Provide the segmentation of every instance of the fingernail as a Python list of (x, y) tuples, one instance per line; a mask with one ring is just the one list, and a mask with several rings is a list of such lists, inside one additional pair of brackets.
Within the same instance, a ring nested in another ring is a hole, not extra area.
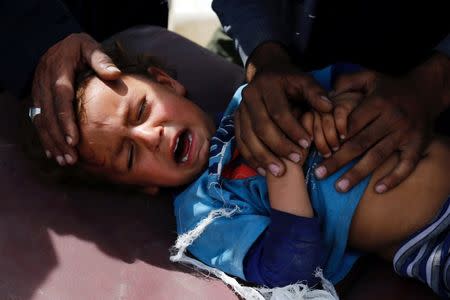
[(108, 70), (110, 72), (120, 72), (120, 71), (117, 67), (113, 66), (109, 66), (105, 68), (107, 69), (105, 70)]
[(257, 171), (261, 176), (266, 176), (266, 172), (263, 168), (259, 167), (258, 166)]
[(316, 177), (320, 179), (325, 177), (327, 173), (327, 171), (325, 167), (323, 166), (318, 166), (320, 167), (316, 168), (314, 172)]
[(57, 155), (56, 160), (60, 166), (64, 166), (65, 165), (65, 161), (63, 157), (62, 156), (58, 156)]
[(64, 157), (66, 161), (68, 164), (72, 164), (73, 163), (73, 159), (71, 155), (67, 154), (65, 154)]
[(323, 155), (323, 157), (328, 158), (331, 156), (331, 153), (327, 153)]
[(270, 164), (269, 167), (270, 172), (275, 176), (279, 176), (280, 172), (280, 167), (278, 165), (274, 164)]
[(67, 144), (72, 145), (73, 140), (72, 139), (70, 136), (66, 136), (66, 139), (65, 137)]
[(347, 137), (346, 136), (342, 134), (341, 136), (340, 134), (340, 139), (343, 140)]
[(307, 149), (309, 147), (309, 143), (306, 139), (302, 139), (298, 141), (299, 145), (305, 149)]
[(343, 192), (346, 192), (349, 187), (349, 180), (347, 179), (343, 179), (341, 180), (337, 183), (337, 185), (338, 189)]
[(387, 186), (384, 184), (381, 184), (377, 185), (375, 189), (377, 193), (383, 193), (387, 190)]
[(49, 150), (45, 150), (45, 154), (47, 158), (51, 158), (51, 156), (52, 156), (50, 151)]
[(289, 159), (295, 163), (298, 163), (299, 162), (301, 158), (300, 154), (296, 153), (292, 153), (290, 154), (289, 155)]
[(336, 146), (331, 149), (335, 152), (338, 150), (339, 150), (339, 146)]
[(321, 96), (321, 99), (331, 104), (332, 102), (329, 98), (325, 96)]

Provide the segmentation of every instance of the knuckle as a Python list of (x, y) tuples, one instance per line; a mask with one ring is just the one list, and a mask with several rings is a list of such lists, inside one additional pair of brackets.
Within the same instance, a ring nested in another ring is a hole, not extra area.
[(387, 153), (383, 150), (377, 147), (371, 150), (369, 154), (369, 161), (374, 164), (377, 164), (382, 162), (386, 160), (387, 156)]

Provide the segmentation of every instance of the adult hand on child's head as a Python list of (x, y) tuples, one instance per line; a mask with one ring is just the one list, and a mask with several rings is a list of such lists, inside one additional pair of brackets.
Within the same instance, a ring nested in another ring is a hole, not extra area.
[(331, 111), (333, 105), (326, 97), (326, 91), (310, 76), (302, 72), (292, 64), (289, 57), (283, 48), (277, 44), (271, 43), (266, 43), (256, 49), (250, 58), (247, 68), (247, 77), (249, 84), (243, 91), (243, 100), (235, 116), (236, 132), (236, 139), (240, 152), (252, 167), (256, 168), (260, 174), (265, 174), (266, 170), (277, 176), (284, 175), (285, 165), (279, 157), (283, 157), (299, 163), (305, 157), (304, 148), (308, 148), (311, 143), (311, 137), (292, 114), (292, 106), (301, 104), (308, 103), (317, 110), (323, 112)]
[(448, 80), (450, 72), (450, 63), (448, 59), (435, 56), (406, 75), (401, 77), (392, 77), (369, 71), (365, 71), (342, 77), (335, 86), (335, 95), (345, 91), (358, 90), (365, 94), (364, 99), (348, 114), (348, 126), (337, 126), (339, 134), (345, 136), (345, 142), (337, 152), (323, 162), (316, 170), (318, 177), (325, 177), (333, 173), (358, 156), (363, 155), (360, 161), (342, 176), (336, 183), (336, 189), (345, 193), (380, 165), (396, 150), (400, 153), (399, 162), (391, 172), (379, 180), (375, 186), (375, 191), (381, 194), (396, 186), (411, 174), (421, 157), (422, 152), (430, 141), (430, 134), (434, 119), (448, 104), (449, 99)]
[(42, 113), (35, 116), (33, 122), (37, 129), (43, 147), (47, 156), (55, 158), (60, 165), (76, 163), (77, 156), (74, 147), (78, 142), (79, 138), (78, 129), (76, 125), (73, 107), (75, 73), (87, 67), (92, 67), (100, 77), (106, 80), (117, 79), (120, 75), (120, 71), (102, 50), (100, 44), (87, 34), (81, 33), (70, 35), (47, 50), (40, 60), (35, 71), (32, 87), (33, 106), (41, 108)]

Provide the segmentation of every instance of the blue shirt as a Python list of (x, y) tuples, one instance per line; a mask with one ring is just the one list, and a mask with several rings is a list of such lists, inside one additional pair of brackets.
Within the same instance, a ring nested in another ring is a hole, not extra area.
[[(273, 214), (270, 207), (266, 182), (265, 178), (256, 174), (242, 178), (227, 178), (223, 173), (225, 166), (232, 161), (235, 145), (233, 115), (241, 100), (242, 87), (238, 89), (225, 112), (219, 127), (211, 141), (209, 167), (196, 181), (176, 197), (174, 204), (178, 233), (182, 234), (192, 229), (213, 210), (225, 208), (231, 210), (238, 209), (231, 217), (221, 217), (212, 222), (188, 249), (192, 254), (205, 263), (232, 275), (245, 279), (244, 264), (247, 254), (273, 221), (270, 219), (277, 215), (280, 219), (280, 212)], [(305, 227), (314, 226), (314, 222), (321, 227), (322, 233), (320, 247), (324, 251), (324, 276), (335, 283), (341, 280), (348, 272), (359, 255), (347, 249), (348, 234), (353, 214), (370, 178), (365, 179), (346, 194), (335, 192), (334, 181), (355, 163), (353, 162), (325, 180), (318, 180), (312, 175), (315, 165), (321, 161), (321, 157), (314, 150), (310, 155), (306, 168), (306, 176), (308, 188), (316, 219), (303, 218), (297, 222)], [(324, 87), (329, 87), (338, 68), (330, 67), (312, 74)], [(288, 235), (293, 238), (297, 235), (302, 243), (314, 242), (318, 248), (318, 233), (311, 234), (295, 225), (292, 230), (294, 234)], [(291, 258), (297, 253), (286, 253), (283, 248), (279, 253)], [(320, 262), (322, 257), (315, 257), (315, 262)], [(303, 279), (298, 277), (294, 282)], [(278, 232), (276, 227), (272, 231)], [(279, 234), (271, 234), (275, 237)]]

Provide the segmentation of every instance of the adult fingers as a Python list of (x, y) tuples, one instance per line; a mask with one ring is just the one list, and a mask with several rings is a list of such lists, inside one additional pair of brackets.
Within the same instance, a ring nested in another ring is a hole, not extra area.
[(83, 40), (81, 44), (81, 48), (82, 56), (87, 64), (97, 73), (99, 77), (105, 80), (114, 80), (119, 78), (121, 72), (113, 62), (111, 58), (103, 51), (100, 44), (93, 39), (89, 35), (85, 34), (82, 36)]
[(333, 104), (332, 103), (327, 96), (327, 92), (319, 85), (315, 79), (308, 75), (303, 74), (297, 75), (288, 77), (287, 80), (288, 81), (286, 91), (288, 95), (291, 99), (295, 100), (305, 100), (316, 110), (320, 112), (331, 112), (333, 108)]
[(352, 188), (356, 184), (362, 180), (366, 177), (371, 173), (389, 157), (396, 148), (397, 146), (396, 141), (400, 138), (395, 134), (390, 134), (383, 139), (375, 145), (368, 151), (364, 155), (360, 161), (359, 161), (336, 182), (336, 189), (341, 192), (346, 192)]
[(64, 153), (64, 149), (71, 148), (65, 143), (63, 135), (58, 125), (58, 121), (54, 113), (52, 89), (51, 86), (51, 80), (45, 67), (39, 67), (38, 65), (33, 83), (32, 93), (35, 105), (38, 104), (41, 109), (41, 114), (40, 114), (34, 118), (33, 122), (37, 130), (41, 140), (42, 145), (45, 150), (50, 152), (50, 156), (54, 157), (60, 165), (65, 165)]
[[(245, 139), (248, 147), (252, 153), (258, 153), (254, 158), (260, 166), (268, 167), (267, 161), (273, 160), (273, 156), (281, 157), (285, 157), (299, 163), (301, 152), (300, 147), (287, 138), (276, 122), (280, 117), (277, 115), (281, 112), (275, 112), (275, 121), (270, 114), (274, 113), (268, 109), (262, 101), (266, 96), (262, 95), (268, 91), (260, 92), (252, 87), (247, 88), (243, 92), (244, 101), (240, 104), (241, 121), (244, 117), (247, 122), (241, 122), (241, 135), (252, 135), (250, 140)], [(281, 101), (280, 106), (285, 105), (289, 105), (283, 99), (279, 100), (279, 93), (274, 92), (269, 94), (270, 101)], [(265, 152), (262, 152), (261, 144), (264, 144), (264, 149), (269, 149)], [(296, 124), (297, 122), (292, 116), (290, 112), (287, 112)], [(308, 144), (303, 146), (309, 146), (309, 142)], [(280, 175), (284, 173), (284, 169)], [(272, 87), (276, 89), (278, 87)], [(278, 96), (272, 96), (276, 94)]]
[(53, 141), (53, 138), (49, 134), (44, 125), (43, 115), (39, 114), (33, 118), (33, 123), (37, 130), (38, 135), (42, 145), (45, 152), (46, 157), (50, 159), (53, 157), (61, 166), (65, 165), (65, 161), (62, 153)]
[(67, 163), (72, 164), (76, 162), (77, 158), (76, 152), (74, 151), (72, 147), (67, 147), (66, 144), (72, 146), (77, 144), (79, 139), (78, 130), (75, 119), (73, 108), (73, 100), (74, 94), (72, 82), (73, 82), (73, 76), (70, 72), (66, 72), (57, 79), (54, 86), (54, 90), (55, 100), (54, 105), (55, 113), (58, 119), (58, 123), (64, 136), (65, 144), (63, 151), (65, 151), (65, 156)]
[(364, 71), (355, 73), (342, 75), (337, 78), (334, 87), (334, 91), (330, 92), (330, 96), (333, 97), (342, 93), (346, 92), (357, 91), (362, 92), (366, 94), (373, 90), (375, 81), (377, 76), (375, 72), (369, 71)]
[[(390, 135), (390, 132), (386, 132), (385, 121), (381, 118), (379, 118), (362, 131), (343, 144), (337, 152), (323, 162), (316, 170), (316, 174), (318, 178), (323, 178), (335, 172), (355, 158), (366, 152), (373, 145), (384, 139), (385, 139), (385, 150), (378, 148), (374, 151), (373, 150), (369, 157), (376, 157), (380, 158), (386, 149), (389, 155), (393, 150), (389, 150), (398, 145), (398, 140), (395, 135)], [(349, 181), (348, 187), (350, 187), (350, 183)], [(357, 178), (357, 175), (353, 176)], [(354, 181), (350, 182), (354, 184)]]
[[(264, 102), (270, 115), (270, 117), (276, 125), (284, 134), (282, 135), (266, 135), (265, 143), (270, 146), (269, 142), (273, 142), (273, 147), (269, 147), (277, 154), (287, 158), (290, 153), (300, 153), (301, 149), (298, 147), (308, 148), (311, 143), (311, 137), (305, 130), (295, 117), (293, 113), (284, 90), (279, 87), (276, 88), (268, 89), (263, 94)], [(284, 135), (296, 143), (289, 142), (289, 145), (281, 145), (281, 142)]]
[(423, 137), (419, 136), (409, 138), (410, 142), (400, 152), (400, 157), (399, 161), (392, 171), (385, 176), (376, 183), (375, 188), (375, 192), (379, 193), (383, 193), (395, 187), (405, 179), (413, 172), (419, 161), (421, 157), (421, 154), (425, 147), (425, 143)]
[(366, 127), (376, 119), (382, 115), (383, 111), (383, 104), (385, 100), (378, 96), (370, 96), (365, 99), (348, 115), (347, 122), (347, 130), (346, 139), (350, 138), (359, 132)]
[(234, 118), (235, 134), (236, 144), (239, 152), (244, 158), (250, 166), (257, 170), (260, 175), (265, 176), (265, 172), (264, 168), (261, 168), (258, 164), (253, 158), (251, 154), (244, 141), (242, 140), (241, 135), (241, 128), (240, 113), (238, 108), (235, 113)]
[(242, 144), (246, 146), (251, 155), (250, 162), (253, 162), (253, 167), (263, 167), (266, 171), (270, 171), (274, 176), (280, 176), (284, 174), (285, 170), (285, 166), (283, 162), (268, 149), (265, 145), (259, 138), (252, 129), (251, 121), (248, 117), (247, 107), (241, 104), (240, 111), (240, 135)]

